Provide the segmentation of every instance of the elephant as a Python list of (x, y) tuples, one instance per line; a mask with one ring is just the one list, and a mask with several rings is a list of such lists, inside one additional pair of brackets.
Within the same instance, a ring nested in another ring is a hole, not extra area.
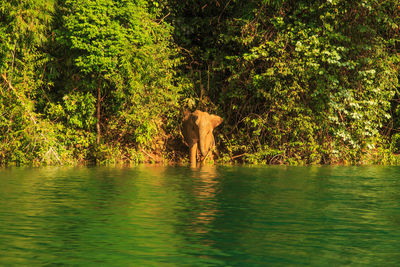
[(223, 119), (216, 115), (210, 115), (209, 113), (198, 110), (191, 112), (186, 110), (184, 113), (184, 116), (182, 124), (183, 127), (182, 131), (186, 145), (189, 147), (190, 162), (192, 166), (196, 166), (197, 162), (197, 155), (199, 150), (201, 154), (200, 161), (203, 162), (209, 155), (211, 159), (213, 158), (212, 151), (215, 145), (214, 140), (213, 130), (222, 123)]

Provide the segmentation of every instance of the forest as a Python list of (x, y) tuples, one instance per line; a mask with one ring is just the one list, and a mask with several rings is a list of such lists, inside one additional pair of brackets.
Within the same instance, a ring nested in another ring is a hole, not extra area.
[(184, 163), (188, 162), (188, 149), (182, 141), (181, 126), (184, 111), (197, 109), (221, 116), (225, 120), (214, 132), (218, 152), (217, 163), (276, 164), (298, 165), (321, 164), (400, 164), (400, 12), (400, 2), (395, 0), (199, 0), (1, 0), (0, 8), (0, 165), (136, 164), (145, 162)]

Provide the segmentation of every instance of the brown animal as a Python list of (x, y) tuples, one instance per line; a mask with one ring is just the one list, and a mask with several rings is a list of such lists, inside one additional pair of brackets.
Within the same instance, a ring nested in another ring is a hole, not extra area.
[(216, 115), (211, 115), (208, 113), (197, 110), (193, 112), (186, 111), (184, 112), (183, 127), (183, 133), (184, 139), (186, 143), (189, 147), (190, 153), (190, 162), (192, 166), (196, 166), (198, 150), (200, 150), (201, 154), (200, 161), (203, 162), (208, 155), (211, 160), (213, 158), (212, 151), (214, 144), (214, 140), (213, 131), (218, 125), (222, 123), (223, 119)]

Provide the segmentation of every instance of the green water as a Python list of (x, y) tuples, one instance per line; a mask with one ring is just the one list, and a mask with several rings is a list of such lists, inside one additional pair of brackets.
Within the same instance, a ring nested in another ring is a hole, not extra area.
[(154, 167), (141, 166), (132, 168), (16, 168), (0, 170), (0, 266), (299, 266), (400, 266), (400, 168), (394, 167), (211, 167), (200, 169), (191, 169), (187, 167)]

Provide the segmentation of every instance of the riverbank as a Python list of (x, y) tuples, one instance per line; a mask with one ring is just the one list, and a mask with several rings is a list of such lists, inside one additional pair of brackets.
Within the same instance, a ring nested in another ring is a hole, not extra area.
[[(40, 157), (37, 157), (30, 161), (13, 161), (3, 162), (2, 166), (50, 166), (54, 165), (75, 166), (134, 166), (140, 164), (183, 166), (189, 165), (189, 149), (182, 143), (176, 142), (176, 148), (169, 146), (161, 146), (156, 149), (142, 148), (138, 149), (130, 148), (112, 147), (104, 145), (99, 146), (98, 148), (85, 151), (80, 150), (81, 154), (74, 151), (62, 151), (62, 153), (58, 153), (52, 149), (49, 150)], [(400, 154), (391, 153), (388, 149), (374, 149), (363, 153), (353, 154), (348, 154), (342, 153), (347, 156), (339, 158), (334, 155), (321, 155), (314, 157), (312, 161), (308, 158), (285, 157), (281, 154), (271, 155), (264, 155), (261, 153), (242, 153), (232, 154), (225, 150), (219, 150), (214, 156), (214, 161), (206, 161), (205, 164), (228, 165), (276, 165), (299, 166), (326, 166), (330, 165), (339, 166), (366, 165), (400, 165)], [(85, 159), (83, 155), (87, 156)]]

